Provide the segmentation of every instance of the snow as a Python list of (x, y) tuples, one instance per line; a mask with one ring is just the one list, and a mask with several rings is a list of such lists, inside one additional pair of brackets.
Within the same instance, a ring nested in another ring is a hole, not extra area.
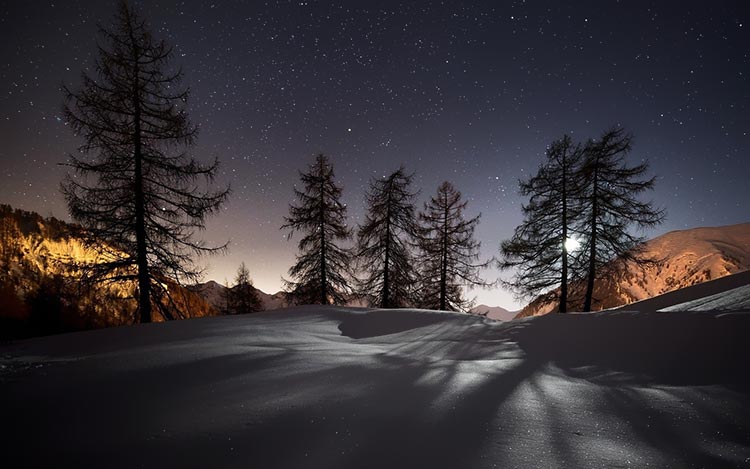
[(674, 311), (750, 311), (750, 285), (746, 285), (731, 290), (727, 292), (709, 296), (665, 308), (661, 311), (669, 312)]
[(621, 310), (649, 311), (750, 311), (750, 271), (745, 271), (667, 293), (617, 308)]
[(471, 315), (419, 310), (386, 310), (309, 306), (243, 316), (216, 317), (117, 328), (34, 339), (0, 347), (0, 417), (5, 460), (21, 462), (24, 467), (444, 467), (699, 467), (747, 466), (750, 462), (750, 378), (747, 373), (750, 314), (611, 312), (545, 316), (503, 323)]

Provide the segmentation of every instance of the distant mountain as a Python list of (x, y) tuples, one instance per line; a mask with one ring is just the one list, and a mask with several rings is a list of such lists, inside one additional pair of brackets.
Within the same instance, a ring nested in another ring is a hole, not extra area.
[[(226, 302), (226, 293), (227, 287), (215, 281), (211, 280), (205, 283), (200, 283), (189, 287), (189, 289), (200, 295), (203, 298), (212, 306), (219, 311), (224, 311), (227, 309)], [(264, 292), (257, 288), (253, 287), (258, 294), (261, 300), (263, 306), (263, 310), (273, 310), (282, 308), (288, 306), (285, 292), (279, 292), (275, 294), (269, 294)]]
[(518, 313), (518, 311), (508, 311), (507, 309), (497, 306), (492, 307), (482, 304), (474, 307), (470, 310), (470, 313), (487, 317), (493, 319), (503, 321), (508, 321), (513, 319)]
[[(227, 309), (226, 302), (226, 293), (227, 287), (213, 280), (187, 287), (192, 291), (198, 294), (212, 306), (219, 311), (224, 311)], [(263, 305), (263, 310), (267, 311), (285, 308), (294, 305), (289, 299), (286, 292), (281, 291), (274, 294), (268, 294), (259, 289), (255, 288), (260, 298)], [(517, 312), (512, 312), (500, 307), (491, 307), (483, 304), (474, 307), (469, 312), (476, 315), (485, 316), (492, 319), (503, 321), (507, 321), (513, 319)], [(366, 299), (354, 294), (344, 295), (347, 300), (345, 306), (352, 307), (370, 307)]]
[[(193, 291), (199, 294), (210, 304), (219, 311), (226, 311), (226, 291), (227, 287), (213, 280), (211, 280), (205, 283), (201, 283), (188, 287)], [(263, 310), (269, 311), (293, 306), (293, 302), (288, 298), (288, 294), (282, 291), (272, 294), (265, 293), (261, 290), (254, 287), (260, 298), (263, 306)], [(346, 300), (345, 306), (356, 307), (369, 307), (368, 302), (363, 298), (354, 294), (343, 295)]]
[[(60, 332), (134, 323), (137, 304), (134, 298), (136, 282), (120, 282), (116, 284), (87, 286), (80, 282), (82, 264), (98, 262), (99, 252), (83, 243), (83, 228), (51, 217), (46, 218), (36, 213), (11, 208), (7, 205), (0, 205), (0, 321), (3, 325), (2, 335), (12, 337)], [(174, 302), (187, 318), (217, 315), (217, 311), (196, 294), (167, 278), (162, 281), (167, 287)], [(164, 320), (156, 312), (154, 321)]]
[(673, 312), (677, 311), (706, 312), (729, 312), (750, 311), (750, 270), (748, 270), (691, 286), (672, 291), (658, 296), (622, 306), (617, 310), (647, 312)]
[[(750, 222), (731, 226), (698, 228), (670, 232), (646, 242), (644, 256), (661, 259), (660, 263), (642, 268), (630, 263), (612, 266), (615, 273), (609, 278), (596, 283), (594, 294), (594, 310), (617, 307), (704, 282), (750, 269)], [(556, 309), (556, 305), (540, 297), (521, 310), (517, 317), (535, 316), (548, 313)], [(571, 291), (580, 295), (583, 288), (581, 284), (572, 286)], [(568, 310), (575, 310), (581, 306), (572, 305)]]

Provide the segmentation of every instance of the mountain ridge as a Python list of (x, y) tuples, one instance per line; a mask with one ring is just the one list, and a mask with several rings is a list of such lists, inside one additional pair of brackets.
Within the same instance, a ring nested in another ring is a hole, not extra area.
[[(0, 320), (4, 325), (2, 334), (14, 337), (100, 328), (134, 323), (137, 306), (135, 298), (135, 281), (106, 285), (82, 283), (83, 264), (96, 263), (103, 255), (85, 241), (82, 227), (53, 218), (0, 204)], [(165, 307), (180, 311), (179, 317), (200, 317), (217, 315), (217, 311), (200, 297), (171, 279), (164, 277), (161, 281), (168, 289), (170, 298), (162, 300)], [(154, 322), (165, 320), (155, 307)]]
[[(632, 262), (613, 264), (613, 275), (597, 282), (594, 292), (594, 310), (618, 307), (690, 286), (750, 269), (750, 222), (714, 227), (703, 227), (671, 231), (645, 242), (643, 254), (646, 258), (661, 259), (657, 263), (641, 267)], [(539, 296), (520, 311), (517, 318), (546, 314), (555, 310), (556, 303)], [(573, 283), (571, 291), (580, 295), (583, 283)], [(581, 307), (573, 302), (568, 309), (573, 310)]]
[(518, 313), (518, 311), (510, 311), (505, 308), (498, 306), (489, 306), (485, 304), (480, 304), (470, 309), (469, 313), (501, 321), (508, 321), (513, 319)]

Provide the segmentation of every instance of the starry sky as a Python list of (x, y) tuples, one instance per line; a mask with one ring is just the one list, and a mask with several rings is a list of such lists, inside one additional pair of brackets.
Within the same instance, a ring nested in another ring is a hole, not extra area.
[[(622, 124), (636, 136), (630, 162), (648, 160), (659, 181), (651, 198), (669, 213), (665, 224), (643, 235), (650, 237), (675, 229), (750, 222), (747, 202), (750, 195), (750, 3), (743, 1), (519, 1), (443, 2), (187, 1), (135, 1), (157, 36), (175, 47), (174, 65), (182, 67), (192, 94), (187, 111), (201, 132), (191, 154), (204, 162), (218, 156), (222, 164), (219, 183), (232, 185), (233, 195), (221, 213), (209, 221), (204, 238), (217, 244), (230, 240), (229, 255), (207, 259), (207, 279), (231, 280), (240, 262), (245, 261), (257, 286), (266, 292), (276, 292), (296, 253), (296, 240), (279, 231), (299, 175), (320, 151), (331, 156), (353, 227), (363, 216), (363, 198), (369, 179), (389, 174), (402, 164), (415, 174), (421, 205), (444, 179), (452, 182), (469, 202), (469, 215), (483, 214), (477, 232), (485, 259), (497, 254), (499, 242), (509, 237), (521, 219), (517, 180), (535, 172), (549, 143), (567, 132), (580, 141)], [(69, 220), (58, 186), (67, 169), (59, 165), (79, 143), (61, 117), (61, 83), (78, 87), (82, 70), (91, 70), (96, 50), (96, 25), (110, 22), (116, 1), (3, 1), (0, 17), (0, 202)], [(508, 292), (495, 289), (475, 292), (479, 302), (513, 309), (521, 306)], [(484, 272), (486, 279), (496, 279), (500, 273), (491, 269)]]

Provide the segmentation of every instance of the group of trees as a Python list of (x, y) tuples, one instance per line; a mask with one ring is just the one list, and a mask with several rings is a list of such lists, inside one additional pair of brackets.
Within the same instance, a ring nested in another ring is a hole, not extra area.
[[(523, 207), (524, 221), (515, 231), (513, 237), (501, 244), (501, 269), (514, 269), (516, 275), (506, 283), (521, 297), (533, 297), (544, 293), (558, 300), (558, 311), (565, 313), (571, 303), (585, 311), (591, 311), (595, 281), (608, 273), (607, 269), (618, 264), (612, 261), (629, 261), (642, 264), (655, 261), (641, 256), (642, 238), (632, 234), (629, 227), (648, 228), (663, 222), (664, 212), (638, 197), (654, 187), (655, 177), (646, 177), (648, 166), (646, 161), (634, 166), (627, 165), (626, 158), (632, 147), (632, 136), (619, 127), (604, 132), (599, 139), (576, 144), (568, 135), (553, 142), (547, 150), (547, 159), (534, 176), (520, 182), (520, 193), (530, 199)], [(569, 285), (573, 282), (584, 285), (582, 298), (571, 298)]]
[[(415, 206), (416, 190), (412, 189), (413, 176), (402, 167), (386, 177), (372, 179), (365, 197), (367, 210), (364, 222), (357, 227), (356, 234), (346, 224), (346, 206), (340, 200), (342, 190), (335, 181), (333, 167), (325, 155), (319, 154), (307, 172), (300, 173), (303, 190), (295, 190), (297, 204), (292, 204), (282, 229), (288, 229), (290, 238), (295, 232), (301, 232), (297, 261), (288, 272), (293, 279), (285, 282), (295, 303), (342, 304), (351, 293), (366, 298), (370, 304), (385, 308), (412, 306), (449, 310), (465, 310), (471, 303), (464, 297), (463, 286), (487, 286), (477, 272), (489, 262), (479, 263), (479, 244), (474, 238), (474, 231), (480, 216), (468, 219), (463, 215), (467, 203), (461, 200), (461, 195), (448, 181), (441, 184), (437, 192), (417, 215)], [(345, 243), (356, 237), (354, 247), (346, 247)]]
[[(206, 218), (217, 211), (229, 195), (229, 188), (211, 189), (219, 162), (203, 165), (182, 151), (193, 143), (196, 133), (185, 112), (188, 90), (180, 85), (181, 72), (168, 72), (172, 50), (163, 42), (155, 41), (145, 23), (123, 0), (111, 28), (100, 28), (101, 41), (94, 76), (84, 73), (80, 90), (65, 89), (65, 119), (83, 141), (77, 155), (70, 155), (68, 164), (74, 172), (61, 183), (69, 210), (105, 261), (87, 267), (88, 279), (99, 283), (133, 282), (140, 322), (151, 322), (154, 306), (169, 320), (176, 305), (171, 297), (167, 279), (179, 282), (195, 280), (201, 272), (193, 268), (192, 256), (223, 250), (225, 246), (211, 247), (194, 238), (194, 232), (204, 229)], [(479, 262), (479, 244), (473, 236), (479, 217), (467, 218), (460, 192), (445, 181), (418, 214), (414, 202), (418, 192), (412, 188), (413, 176), (401, 168), (385, 178), (372, 180), (366, 195), (367, 216), (355, 232), (346, 223), (346, 209), (329, 160), (320, 154), (307, 172), (301, 173), (302, 189), (295, 191), (297, 203), (292, 205), (282, 228), (301, 233), (298, 259), (289, 271), (288, 292), (298, 302), (326, 304), (344, 302), (350, 293), (360, 293), (374, 305), (385, 307), (414, 306), (462, 311), (469, 305), (462, 293), (464, 285), (487, 286), (478, 271), (490, 262)], [(637, 259), (639, 238), (629, 233), (629, 226), (650, 227), (660, 222), (664, 214), (649, 203), (639, 202), (638, 195), (653, 187), (654, 179), (645, 178), (647, 163), (627, 167), (624, 158), (631, 148), (631, 136), (617, 128), (581, 145), (566, 136), (552, 144), (538, 173), (520, 184), (522, 195), (530, 198), (523, 207), (524, 221), (511, 239), (502, 243), (500, 267), (517, 272), (507, 284), (522, 297), (559, 291), (559, 311), (568, 310), (570, 282), (586, 282), (583, 310), (591, 309), (594, 282), (611, 259)], [(244, 264), (238, 274), (232, 311), (245, 312), (258, 308), (258, 302), (247, 293), (252, 287)], [(573, 239), (580, 241), (582, 248), (572, 253), (569, 246)], [(345, 245), (356, 236), (354, 247)]]

